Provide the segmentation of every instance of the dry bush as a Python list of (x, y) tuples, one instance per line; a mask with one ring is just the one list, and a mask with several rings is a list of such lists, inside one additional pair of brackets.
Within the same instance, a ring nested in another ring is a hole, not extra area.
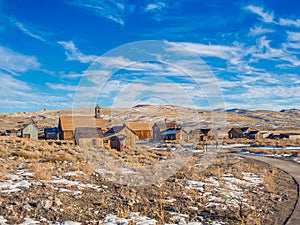
[(81, 165), (81, 171), (88, 175), (92, 175), (94, 173), (94, 169), (87, 163), (83, 165)]
[(275, 190), (275, 182), (273, 176), (276, 174), (272, 174), (276, 172), (273, 172), (273, 169), (270, 173), (270, 171), (266, 169), (263, 170), (264, 180), (264, 185), (265, 191), (270, 192), (274, 192)]
[(20, 158), (29, 159), (36, 159), (40, 158), (41, 154), (40, 156), (40, 152), (35, 152), (23, 150), (18, 150), (20, 151), (16, 151), (11, 153), (12, 155)]
[(32, 163), (29, 167), (29, 171), (33, 172), (34, 174), (34, 178), (38, 180), (52, 180), (52, 179), (55, 174), (55, 169), (52, 163), (42, 163), (34, 162), (36, 163)]
[(0, 146), (0, 157), (3, 157), (8, 155), (8, 149), (1, 145)]

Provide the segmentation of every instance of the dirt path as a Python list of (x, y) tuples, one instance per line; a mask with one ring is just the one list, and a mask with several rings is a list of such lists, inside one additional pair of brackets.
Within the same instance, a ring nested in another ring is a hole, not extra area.
[(243, 155), (243, 157), (251, 158), (253, 159), (262, 161), (267, 163), (274, 167), (278, 168), (290, 174), (295, 179), (298, 184), (298, 200), (292, 214), (286, 223), (286, 225), (293, 225), (300, 224), (300, 207), (299, 194), (300, 174), (300, 165), (290, 161), (285, 161), (283, 160), (266, 157), (255, 156)]

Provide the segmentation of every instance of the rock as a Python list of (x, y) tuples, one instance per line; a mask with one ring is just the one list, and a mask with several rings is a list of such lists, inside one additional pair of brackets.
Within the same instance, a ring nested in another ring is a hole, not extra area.
[(27, 203), (23, 205), (23, 209), (25, 209), (27, 211), (31, 211), (32, 209), (32, 207), (28, 204)]
[(56, 196), (54, 202), (56, 206), (61, 206), (62, 204), (61, 200), (57, 197)]
[(38, 209), (39, 208), (45, 209), (49, 209), (51, 208), (53, 203), (52, 202), (51, 200), (41, 200), (39, 201), (38, 201), (36, 205)]

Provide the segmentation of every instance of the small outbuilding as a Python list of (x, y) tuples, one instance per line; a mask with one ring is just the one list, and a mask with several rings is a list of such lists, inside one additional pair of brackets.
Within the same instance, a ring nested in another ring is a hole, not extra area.
[(260, 132), (258, 131), (251, 131), (247, 134), (247, 138), (250, 139), (256, 140), (260, 138)]
[(157, 122), (152, 126), (153, 136), (152, 140), (156, 142), (158, 142), (164, 140), (164, 136), (161, 134), (165, 131), (172, 129), (177, 129), (181, 127), (177, 124), (178, 123), (172, 121), (172, 122), (165, 119), (165, 121), (163, 122)]
[(249, 127), (243, 127), (241, 128), (234, 128), (230, 129), (228, 133), (228, 137), (231, 139), (236, 138), (246, 138), (247, 135), (250, 131)]
[(300, 134), (296, 133), (281, 133), (280, 136), (281, 139), (285, 138), (295, 140), (300, 139)]
[(199, 129), (191, 130), (190, 133), (191, 139), (196, 142), (208, 141), (209, 140), (212, 138), (212, 130), (208, 128), (206, 129)]
[(104, 141), (110, 148), (115, 149), (119, 151), (121, 151), (125, 149), (135, 148), (136, 146), (136, 142), (138, 138), (136, 134), (130, 129), (126, 126), (124, 125), (122, 126), (115, 126), (108, 130), (104, 135)]
[(37, 141), (38, 137), (38, 132), (39, 132), (37, 127), (36, 125), (31, 123), (32, 124), (29, 124), (22, 129), (21, 133), (21, 137), (29, 139), (36, 139)]
[(75, 140), (75, 144), (80, 146), (81, 147), (103, 147), (103, 135), (102, 130), (101, 128), (89, 127), (77, 127), (76, 129), (75, 127), (75, 132), (74, 136)]
[(143, 141), (149, 141), (152, 137), (152, 124), (149, 122), (125, 122), (127, 123), (123, 124), (133, 131), (137, 135), (138, 139), (138, 140)]
[(54, 127), (52, 128), (45, 128), (44, 131), (44, 136), (46, 140), (58, 140), (61, 133), (61, 131), (58, 127)]
[(165, 131), (161, 132), (161, 136), (162, 136), (164, 141), (184, 141), (188, 140), (188, 133), (184, 130), (182, 128), (178, 128), (172, 129), (172, 128)]

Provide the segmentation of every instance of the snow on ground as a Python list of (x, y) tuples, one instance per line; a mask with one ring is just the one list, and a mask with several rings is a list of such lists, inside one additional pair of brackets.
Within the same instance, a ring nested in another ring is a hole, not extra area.
[(243, 198), (244, 191), (241, 187), (255, 187), (260, 186), (263, 182), (263, 174), (256, 174), (243, 172), (243, 179), (236, 178), (233, 174), (224, 174), (221, 181), (218, 180), (213, 177), (208, 178), (203, 181), (205, 182), (199, 181), (187, 180), (187, 184), (186, 189), (193, 189), (201, 192), (203, 197), (207, 199), (206, 208), (217, 208), (222, 210), (226, 210), (228, 206), (238, 207), (241, 203), (244, 205), (250, 207), (247, 203), (247, 198)]
[(154, 225), (158, 222), (157, 221), (148, 217), (144, 216), (140, 216), (138, 212), (133, 212), (129, 214), (129, 218), (128, 219), (122, 218), (120, 218), (115, 215), (110, 214), (105, 217), (104, 221), (104, 225), (126, 225), (130, 223), (131, 222), (135, 223), (137, 225)]
[(230, 144), (226, 145), (220, 145), (221, 148), (234, 148), (245, 147), (249, 147), (252, 145), (248, 144)]
[[(30, 173), (25, 169), (19, 169), (13, 174), (6, 174), (6, 180), (0, 183), (0, 192), (4, 193), (7, 192), (22, 192), (22, 189), (29, 188), (35, 185), (41, 185), (42, 182), (52, 186), (55, 189), (61, 192), (71, 192), (75, 195), (82, 194), (83, 191), (87, 189), (91, 189), (99, 191), (104, 189), (105, 187), (82, 182), (78, 181), (74, 181), (67, 178), (74, 176), (78, 176), (82, 174), (82, 172), (74, 171), (68, 172), (63, 174), (63, 176), (56, 176), (51, 180), (45, 180), (41, 182), (34, 179), (34, 173)], [(107, 215), (103, 221), (98, 221), (106, 225), (126, 225), (130, 223), (138, 225), (156, 225), (157, 221), (151, 218), (141, 215), (137, 212), (130, 213), (128, 218), (120, 218), (115, 215)], [(220, 188), (220, 182), (213, 178), (208, 178), (205, 182), (195, 181), (187, 181), (189, 186), (188, 188), (192, 188), (202, 192), (204, 192), (203, 185), (210, 185), (215, 188)], [(194, 225), (202, 225), (202, 222), (190, 222), (188, 223), (185, 221), (189, 216), (185, 214), (176, 213), (172, 212), (174, 222), (179, 220), (181, 224)], [(27, 225), (40, 224), (40, 221), (36, 221), (26, 217), (20, 225)], [(219, 204), (217, 202), (222, 200), (221, 198), (214, 196), (210, 193), (206, 192), (204, 195), (206, 194), (210, 200), (216, 202), (215, 204)], [(70, 221), (64, 221), (66, 222), (51, 224), (53, 225), (80, 225), (81, 223)], [(2, 216), (0, 216), (0, 225), (7, 225), (7, 220)], [(249, 175), (244, 175), (250, 179), (242, 182), (251, 184), (255, 182), (249, 178), (254, 178)], [(212, 225), (222, 225), (226, 223), (215, 221), (210, 222), (212, 223), (205, 223)], [(169, 198), (167, 201), (172, 202), (176, 201), (176, 199)], [(191, 206), (191, 210), (196, 210), (199, 208)], [(52, 223), (44, 219), (43, 222)], [(73, 190), (68, 189), (67, 187), (72, 187)], [(125, 173), (132, 173), (126, 170)], [(233, 181), (228, 180), (229, 183)], [(238, 183), (240, 181), (234, 180)]]
[[(7, 174), (6, 176), (6, 180), (1, 182), (0, 183), (0, 193), (22, 192), (22, 188), (29, 188), (35, 185), (37, 186), (42, 184), (42, 183), (34, 179), (33, 180), (34, 174), (35, 173), (30, 173), (25, 170), (27, 169), (20, 169), (14, 174)], [(74, 194), (81, 194), (80, 190), (91, 189), (98, 191), (103, 190), (103, 187), (87, 183), (84, 183), (79, 181), (75, 181), (67, 179), (62, 176), (58, 176), (60, 177), (54, 177), (53, 180), (46, 180), (42, 182), (52, 185), (54, 189), (55, 189), (61, 192), (69, 192), (71, 191), (65, 188), (57, 187), (58, 186), (62, 185), (66, 187), (73, 187), (77, 189), (78, 189), (78, 191), (74, 191)], [(77, 176), (82, 173), (80, 172), (68, 172), (63, 175), (67, 177), (72, 176)]]
[(31, 187), (32, 184), (26, 180), (29, 178), (31, 178), (35, 175), (32, 173), (25, 173), (26, 170), (24, 169), (20, 169), (14, 174), (7, 174), (6, 177), (7, 179), (4, 181), (0, 182), (0, 192), (4, 193), (21, 192), (22, 192), (22, 189), (20, 188), (27, 188)]
[(296, 159), (294, 158), (293, 157), (293, 154), (285, 154), (287, 153), (279, 154), (269, 154), (257, 152), (251, 152), (247, 150), (243, 149), (237, 151), (234, 153), (245, 155), (249, 155), (260, 156), (267, 157), (280, 158), (293, 158), (293, 161), (294, 160)]

